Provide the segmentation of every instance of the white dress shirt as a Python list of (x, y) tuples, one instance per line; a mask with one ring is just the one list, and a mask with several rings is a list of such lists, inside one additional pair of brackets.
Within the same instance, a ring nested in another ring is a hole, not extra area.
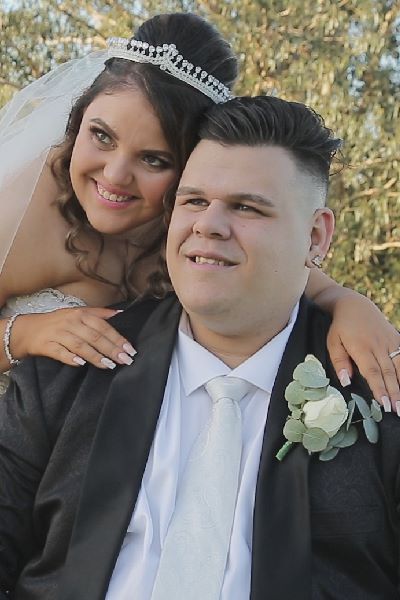
[(239, 481), (239, 487), (227, 564), (221, 594), (221, 600), (244, 600), (250, 596), (250, 585), (253, 513), (256, 483), (268, 406), (277, 371), (298, 311), (297, 305), (286, 327), (266, 345), (235, 369), (231, 369), (214, 355), (193, 340), (186, 315), (182, 317), (177, 342), (173, 353), (161, 411), (138, 497), (128, 529), (116, 563), (105, 600), (150, 600), (163, 544), (171, 517), (173, 513), (183, 471), (194, 440), (210, 419), (211, 401), (203, 385), (214, 377), (227, 374), (244, 379), (254, 385), (251, 390), (240, 403), (242, 414), (243, 445)]

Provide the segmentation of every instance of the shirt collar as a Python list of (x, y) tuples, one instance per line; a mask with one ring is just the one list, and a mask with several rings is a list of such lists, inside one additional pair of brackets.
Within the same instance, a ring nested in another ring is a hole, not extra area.
[(231, 369), (217, 357), (194, 340), (187, 315), (183, 310), (179, 326), (177, 345), (177, 351), (183, 387), (187, 396), (213, 378), (222, 375), (229, 375), (239, 377), (270, 394), (272, 390), (281, 359), (298, 313), (298, 304), (296, 304), (286, 327), (253, 355), (235, 369)]

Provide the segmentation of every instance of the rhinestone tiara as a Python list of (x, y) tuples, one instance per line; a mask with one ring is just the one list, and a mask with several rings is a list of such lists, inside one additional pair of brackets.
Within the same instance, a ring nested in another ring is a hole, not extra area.
[(195, 66), (183, 58), (174, 44), (164, 44), (161, 46), (153, 46), (145, 42), (132, 39), (114, 37), (108, 39), (108, 58), (121, 58), (133, 61), (139, 63), (149, 63), (158, 66), (162, 70), (195, 88), (207, 96), (217, 104), (225, 102), (233, 97), (228, 87), (198, 66)]

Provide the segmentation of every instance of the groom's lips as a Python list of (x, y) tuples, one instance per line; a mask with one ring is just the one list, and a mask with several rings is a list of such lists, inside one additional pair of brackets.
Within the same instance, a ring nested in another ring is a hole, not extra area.
[(218, 253), (212, 253), (196, 250), (186, 253), (186, 257), (192, 262), (200, 265), (207, 264), (212, 266), (225, 267), (231, 267), (236, 265), (237, 263), (232, 261), (227, 257)]

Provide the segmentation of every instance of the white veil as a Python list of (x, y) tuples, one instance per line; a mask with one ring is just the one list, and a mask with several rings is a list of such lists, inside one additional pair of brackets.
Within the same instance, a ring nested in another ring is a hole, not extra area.
[(81, 59), (72, 60), (57, 67), (16, 94), (12, 99), (0, 112), (0, 272), (3, 266), (22, 219), (31, 199), (41, 172), (51, 147), (62, 140), (70, 111), (74, 101), (94, 80), (104, 67), (104, 63), (108, 58), (107, 51), (93, 52)]

